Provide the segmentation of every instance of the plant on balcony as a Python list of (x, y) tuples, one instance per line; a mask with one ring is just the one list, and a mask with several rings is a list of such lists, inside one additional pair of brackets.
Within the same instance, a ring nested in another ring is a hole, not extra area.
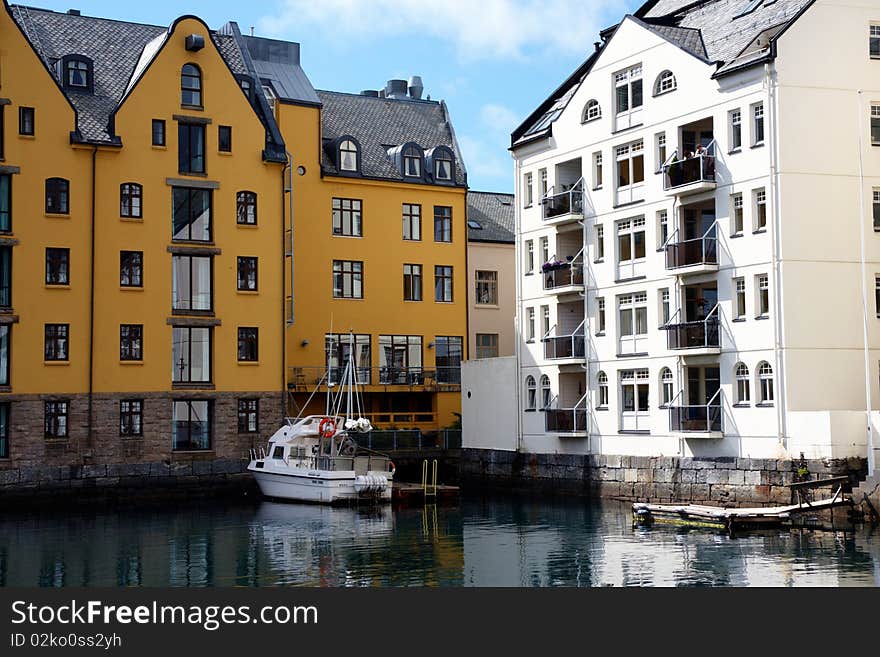
[(569, 267), (570, 263), (573, 258), (569, 255), (566, 260), (567, 261), (553, 260), (549, 261), (543, 264), (541, 268), (543, 273), (565, 269)]

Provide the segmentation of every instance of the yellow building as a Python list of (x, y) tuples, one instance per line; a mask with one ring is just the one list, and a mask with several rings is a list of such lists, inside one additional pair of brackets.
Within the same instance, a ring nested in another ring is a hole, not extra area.
[(4, 3), (0, 16), (0, 365), (0, 467), (238, 459), (278, 426), (284, 406), (284, 229), (282, 181), (286, 150), (233, 24), (215, 33), (198, 18), (186, 16), (163, 28), (13, 6)]
[[(348, 332), (354, 334), (356, 363), (367, 416), (377, 428), (415, 428), (430, 431), (454, 425), (460, 412), (460, 362), (467, 357), (466, 175), (445, 103), (421, 99), (421, 86), (393, 79), (384, 90), (355, 94), (321, 91), (310, 101), (302, 101), (301, 88), (308, 80), (285, 80), (266, 60), (255, 62), (276, 103), (277, 121), (293, 159), (293, 256), (288, 261), (288, 277), (292, 261), (293, 293), (287, 301), (289, 324), (287, 346), (288, 385), (291, 414), (301, 411), (317, 387), (309, 412), (324, 412), (326, 383), (335, 383), (349, 355)], [(280, 42), (245, 37), (253, 57), (270, 57), (281, 49)], [(290, 89), (299, 90), (298, 98), (290, 98)]]

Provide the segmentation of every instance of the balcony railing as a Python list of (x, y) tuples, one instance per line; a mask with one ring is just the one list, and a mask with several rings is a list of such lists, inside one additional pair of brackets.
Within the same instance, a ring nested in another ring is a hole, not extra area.
[[(705, 348), (720, 348), (720, 307), (717, 303), (703, 320), (678, 323), (671, 322), (662, 327), (667, 333), (667, 345), (670, 350)], [(679, 315), (680, 311), (675, 314)]]
[(586, 394), (571, 408), (550, 408), (544, 409), (545, 419), (545, 431), (550, 432), (580, 434), (586, 434), (588, 430), (588, 414), (586, 406), (586, 400), (587, 396)]
[(542, 266), (543, 280), (543, 286), (544, 290), (552, 290), (565, 287), (580, 286), (584, 286), (584, 269), (582, 257), (583, 248), (579, 253), (567, 263), (555, 263), (555, 261), (546, 263)]
[(568, 190), (554, 194), (554, 188), (551, 188), (541, 202), (542, 206), (542, 216), (545, 221), (556, 219), (558, 217), (570, 214), (582, 215), (584, 207), (584, 188), (583, 179), (581, 178)]
[(681, 160), (677, 149), (664, 165), (664, 190), (668, 191), (696, 183), (715, 183), (715, 141), (713, 140), (704, 150)]
[[(674, 401), (668, 408), (670, 415), (670, 430), (674, 432), (687, 433), (723, 433), (723, 407), (720, 389), (705, 405), (675, 405)], [(683, 396), (683, 391), (676, 397)]]
[[(430, 389), (449, 386), (461, 386), (461, 366), (443, 366), (431, 368), (383, 366), (385, 367), (356, 367), (355, 371), (357, 384), (365, 386), (399, 386), (412, 388), (416, 387)], [(340, 385), (344, 367), (327, 367), (291, 366), (288, 371), (288, 388), (303, 388), (311, 390), (320, 385)]]
[(665, 246), (666, 269), (674, 269), (699, 265), (718, 265), (717, 230), (717, 223), (713, 223), (701, 237), (678, 242), (673, 241), (678, 233), (678, 229), (670, 236)]
[(572, 335), (556, 336), (551, 337), (549, 334), (555, 330), (555, 325), (542, 339), (544, 346), (544, 356), (547, 360), (570, 359), (585, 359), (585, 350), (586, 344), (584, 331), (585, 321), (583, 321), (575, 330)]

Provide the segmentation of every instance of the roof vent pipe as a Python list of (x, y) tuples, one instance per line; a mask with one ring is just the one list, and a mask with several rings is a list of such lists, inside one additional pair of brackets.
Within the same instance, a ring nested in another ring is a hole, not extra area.
[(393, 79), (387, 82), (385, 90), (385, 98), (406, 98), (407, 94), (407, 80)]
[(82, 12), (78, 9), (69, 9), (67, 12), (68, 15), (76, 16), (80, 16)]
[(601, 46), (601, 42), (594, 42), (594, 47), (596, 52), (598, 52), (600, 50)]
[(378, 98), (380, 93), (376, 90), (362, 90), (361, 93), (362, 96)]
[(411, 77), (408, 85), (409, 89), (408, 89), (410, 97), (417, 100), (421, 99), (424, 88), (423, 82), (421, 77), (416, 75)]

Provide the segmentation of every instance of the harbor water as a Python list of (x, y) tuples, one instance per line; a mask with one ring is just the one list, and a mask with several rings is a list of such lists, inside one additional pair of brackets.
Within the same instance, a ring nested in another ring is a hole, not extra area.
[(573, 499), (464, 496), (458, 505), (366, 510), (264, 502), (210, 502), (170, 508), (35, 511), (7, 514), (0, 520), (0, 586), (49, 587), (82, 586), (158, 586), (203, 587), (266, 586), (579, 586), (880, 586), (880, 530), (862, 524), (849, 531), (767, 530), (734, 536), (709, 531), (657, 526), (649, 528), (632, 527), (629, 505)]

